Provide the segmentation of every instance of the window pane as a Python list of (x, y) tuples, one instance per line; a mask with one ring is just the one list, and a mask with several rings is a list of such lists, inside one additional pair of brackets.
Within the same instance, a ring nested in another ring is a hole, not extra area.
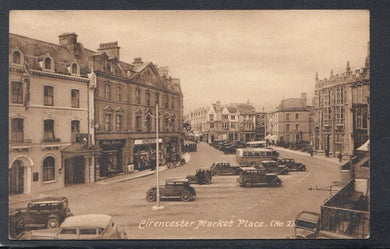
[(23, 103), (23, 84), (20, 82), (12, 82), (12, 103)]
[(77, 234), (77, 230), (75, 229), (67, 229), (65, 228), (61, 230), (60, 234)]
[(71, 95), (72, 101), (71, 106), (74, 108), (79, 108), (79, 90), (73, 89), (71, 91)]
[(97, 233), (96, 229), (80, 229), (80, 235), (93, 235)]

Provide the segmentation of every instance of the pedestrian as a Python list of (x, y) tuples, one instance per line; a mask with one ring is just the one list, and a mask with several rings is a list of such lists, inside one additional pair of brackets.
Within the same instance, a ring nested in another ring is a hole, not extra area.
[(342, 155), (340, 151), (338, 154), (339, 162), (342, 162)]
[(313, 157), (313, 149), (310, 149), (310, 156)]

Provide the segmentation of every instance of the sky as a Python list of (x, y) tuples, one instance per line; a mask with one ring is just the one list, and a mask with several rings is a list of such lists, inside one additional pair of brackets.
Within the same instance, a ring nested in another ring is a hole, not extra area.
[(248, 101), (254, 105), (257, 111), (268, 111), (279, 105), (283, 98), (300, 97), (301, 92), (307, 92), (309, 105), (314, 94), (315, 76), (317, 71), (320, 79), (329, 77), (331, 69), (335, 74), (344, 72), (348, 60), (353, 71), (363, 67), (368, 50), (369, 34), (369, 10), (290, 10), (172, 11), (145, 11), (10, 11), (10, 32), (44, 41), (58, 44), (58, 35), (67, 32), (75, 32), (78, 36), (78, 41), (86, 48), (96, 51), (100, 43), (118, 41), (120, 48), (120, 60), (131, 63), (135, 57), (141, 57), (143, 61), (150, 61), (159, 66), (168, 66), (170, 76), (180, 79), (184, 100), (184, 113), (220, 101), (224, 104), (243, 102)]

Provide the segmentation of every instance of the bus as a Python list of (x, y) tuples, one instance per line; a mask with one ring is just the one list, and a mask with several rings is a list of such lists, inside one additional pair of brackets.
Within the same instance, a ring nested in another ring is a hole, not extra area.
[(245, 146), (249, 148), (264, 148), (268, 147), (266, 145), (266, 141), (253, 141), (249, 142), (246, 142)]
[(238, 148), (236, 152), (236, 160), (238, 164), (243, 165), (255, 165), (259, 164), (263, 161), (272, 160), (277, 160), (279, 155), (280, 154), (276, 151), (272, 149), (264, 148)]

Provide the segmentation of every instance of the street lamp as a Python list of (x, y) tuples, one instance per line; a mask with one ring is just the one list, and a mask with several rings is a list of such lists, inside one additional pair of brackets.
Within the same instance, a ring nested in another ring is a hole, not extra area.
[[(159, 183), (159, 107), (157, 102), (156, 105), (156, 112), (155, 116), (156, 122), (156, 180), (157, 184), (156, 189), (157, 193), (156, 194), (156, 199), (157, 205), (152, 207), (153, 210), (159, 210), (164, 208), (164, 206), (160, 206), (160, 193), (159, 188), (160, 190)], [(152, 114), (148, 113), (144, 113), (147, 115), (149, 115), (153, 117)], [(169, 115), (171, 114), (167, 112)]]

